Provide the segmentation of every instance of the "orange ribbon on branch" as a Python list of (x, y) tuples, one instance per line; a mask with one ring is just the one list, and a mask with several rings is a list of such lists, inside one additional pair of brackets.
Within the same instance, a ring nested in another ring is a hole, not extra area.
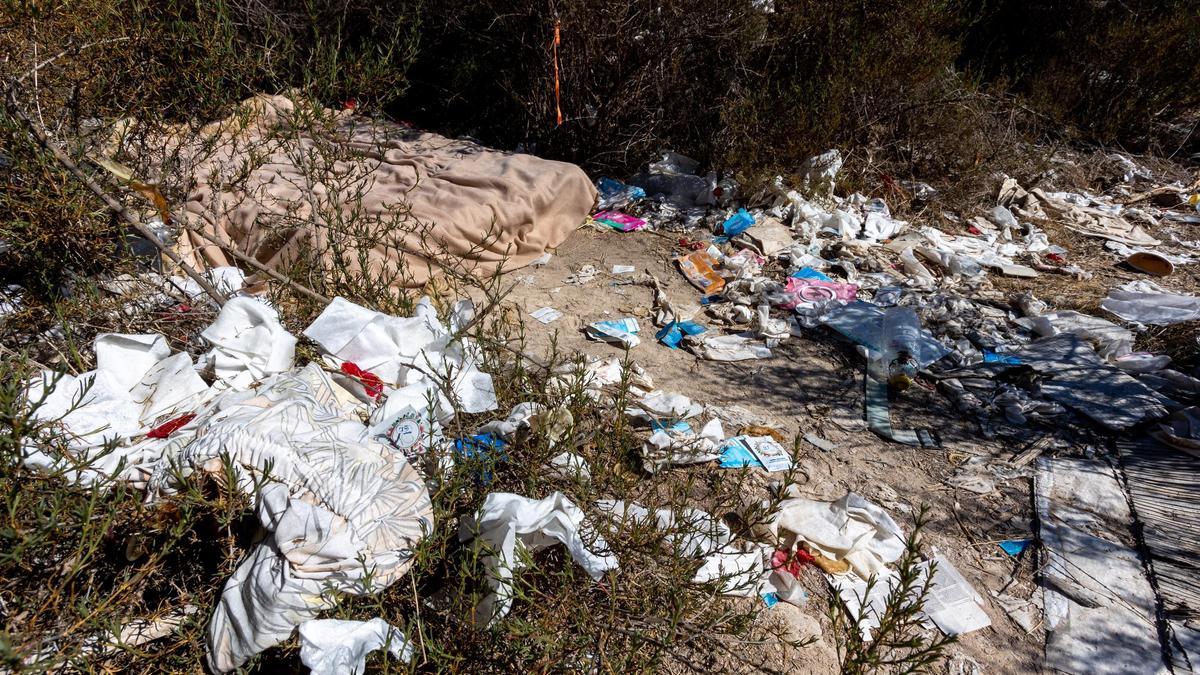
[(561, 108), (560, 71), (558, 48), (561, 43), (561, 21), (556, 19), (553, 42), (552, 44), (553, 52), (554, 87), (557, 121), (556, 126), (561, 126), (563, 122), (563, 116)]

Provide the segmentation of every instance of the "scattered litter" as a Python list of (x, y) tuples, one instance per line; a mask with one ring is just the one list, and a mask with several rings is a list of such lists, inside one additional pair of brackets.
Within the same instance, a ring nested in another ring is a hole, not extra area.
[[(933, 572), (930, 591), (922, 608), (922, 613), (944, 633), (950, 636), (968, 633), (990, 626), (992, 621), (982, 609), (983, 599), (957, 570), (946, 557), (938, 555), (932, 561)], [(923, 563), (922, 573), (927, 575), (931, 563)]]
[(690, 427), (679, 428), (675, 427), (660, 428), (654, 432), (644, 444), (642, 451), (643, 468), (649, 473), (655, 473), (672, 466), (702, 463), (720, 459), (719, 448), (724, 438), (723, 427), (719, 419), (714, 418), (704, 425), (699, 433), (691, 431)]
[(564, 283), (572, 285), (585, 285), (597, 276), (598, 272), (594, 266), (589, 264), (585, 264), (576, 272), (569, 275), (564, 279)]
[(747, 247), (761, 256), (772, 257), (792, 247), (795, 243), (790, 230), (779, 220), (767, 215), (750, 230), (745, 232), (738, 240), (740, 242), (744, 241)]
[(1172, 262), (1165, 257), (1156, 253), (1147, 251), (1140, 251), (1133, 254), (1126, 258), (1125, 262), (1136, 270), (1144, 272), (1153, 276), (1162, 277), (1171, 275), (1174, 271), (1174, 266)]
[(898, 524), (880, 507), (853, 492), (835, 502), (825, 502), (794, 496), (781, 501), (767, 530), (782, 543), (802, 539), (826, 557), (847, 562), (851, 570), (864, 582), (874, 574), (881, 572), (885, 566), (899, 559), (904, 550), (905, 536)]
[(1062, 334), (1073, 335), (1097, 344), (1099, 354), (1109, 360), (1131, 353), (1134, 337), (1132, 332), (1108, 320), (1072, 311), (1062, 311), (1019, 318), (1014, 323), (1031, 330), (1039, 336), (1049, 337)]
[(652, 523), (656, 529), (665, 533), (664, 539), (678, 556), (690, 558), (700, 558), (704, 561), (691, 581), (696, 584), (720, 582), (721, 593), (742, 597), (761, 596), (765, 600), (774, 593), (763, 562), (762, 547), (750, 545), (750, 550), (740, 550), (729, 527), (708, 513), (697, 509), (688, 508), (676, 513), (668, 509), (659, 509), (653, 512), (639, 504), (616, 500), (601, 500), (596, 503), (597, 508), (618, 523)]
[(614, 265), (612, 268), (612, 274), (616, 275), (619, 274), (623, 274), (632, 273), (636, 271), (635, 266), (629, 265)]
[(530, 315), (543, 324), (548, 324), (557, 320), (563, 316), (562, 312), (550, 307), (543, 307), (530, 313)]
[[(1105, 243), (1105, 248), (1124, 258), (1129, 262), (1129, 258), (1142, 254), (1148, 254), (1156, 258), (1160, 258), (1170, 264), (1172, 271), (1175, 266), (1194, 264), (1199, 260), (1196, 255), (1172, 253), (1145, 247), (1131, 247), (1119, 242), (1109, 241)], [(1182, 242), (1175, 238), (1175, 243), (1192, 248), (1187, 242)], [(1152, 274), (1156, 272), (1149, 270), (1141, 270)], [(1136, 269), (1141, 269), (1130, 262)], [(1161, 267), (1161, 263), (1156, 264)]]
[(1162, 422), (1150, 433), (1166, 445), (1200, 458), (1200, 407), (1192, 406), (1178, 411)]
[(1102, 238), (1134, 246), (1155, 246), (1163, 243), (1149, 235), (1141, 226), (1131, 223), (1123, 217), (1097, 207), (1095, 201), (1070, 193), (1046, 193), (1038, 188), (1031, 191), (1049, 211), (1060, 218), (1067, 228), (1088, 236)]
[[(855, 343), (864, 346), (870, 354), (882, 356), (886, 349), (884, 326), (885, 311), (871, 303), (860, 301), (855, 301), (832, 310), (821, 322), (840, 333)], [(918, 369), (925, 368), (951, 352), (927, 331), (918, 327), (914, 335), (910, 329), (902, 335), (895, 336), (897, 340), (904, 339), (907, 352)]]
[(1061, 334), (1032, 342), (1016, 354), (1021, 361), (1050, 376), (1041, 383), (1042, 393), (1065, 406), (1075, 409), (1107, 428), (1119, 430), (1133, 426), (1144, 420), (1161, 418), (1167, 414), (1169, 406), (1174, 407), (1172, 402), (1120, 370), (1104, 363), (1092, 348), (1076, 335)]
[(721, 232), (728, 237), (732, 237), (741, 234), (753, 226), (755, 222), (754, 218), (746, 209), (742, 208), (737, 210), (734, 214), (724, 221), (721, 227)]
[(822, 272), (806, 266), (797, 270), (789, 275), (791, 278), (815, 280), (832, 283), (834, 280)]
[(467, 342), (450, 341), (451, 331), (465, 324), (474, 311), (469, 300), (456, 303), (449, 319), (450, 327), (441, 323), (429, 299), (424, 297), (417, 303), (412, 317), (395, 317), (361, 307), (342, 298), (335, 298), (303, 333), (322, 346), (330, 365), (340, 367), (340, 362), (349, 361), (377, 376), (388, 388), (385, 403), (373, 412), (371, 426), (375, 434), (385, 433), (384, 426), (406, 407), (425, 411), (432, 397), (436, 402), (435, 411), (438, 420), (446, 420), (454, 414), (455, 406), (435, 378), (446, 379), (460, 411), (474, 413), (494, 410), (497, 404), (494, 385), (490, 376), (480, 370), (477, 351)]
[(602, 177), (595, 183), (599, 194), (599, 208), (603, 210), (621, 209), (636, 201), (645, 198), (646, 194), (642, 188), (625, 184), (619, 181), (610, 178)]
[(858, 285), (823, 280), (815, 278), (798, 278), (794, 276), (787, 279), (785, 292), (787, 296), (786, 300), (780, 303), (781, 307), (788, 309), (795, 309), (799, 307), (811, 307), (817, 304), (824, 304), (832, 301), (851, 302), (855, 300), (858, 290)]
[(752, 436), (741, 435), (729, 438), (721, 448), (720, 465), (724, 468), (737, 468), (751, 466), (763, 468), (769, 472), (786, 471), (792, 468), (792, 458), (785, 448), (771, 436)]
[(592, 216), (593, 220), (604, 225), (621, 232), (629, 232), (645, 228), (647, 224), (645, 220), (619, 212), (613, 211), (602, 211)]
[(704, 410), (703, 406), (680, 394), (658, 391), (653, 391), (638, 400), (625, 409), (625, 413), (635, 420), (648, 425), (652, 422), (673, 421), (688, 419), (701, 414)]
[(1024, 600), (1002, 593), (991, 591), (992, 597), (995, 603), (1027, 634), (1031, 633), (1038, 627), (1042, 613), (1040, 605), (1032, 599)]

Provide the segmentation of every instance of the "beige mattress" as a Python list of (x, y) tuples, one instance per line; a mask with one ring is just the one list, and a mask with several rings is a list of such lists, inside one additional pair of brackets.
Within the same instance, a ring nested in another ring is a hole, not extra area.
[[(364, 271), (394, 287), (417, 287), (447, 269), (480, 276), (524, 266), (560, 244), (584, 221), (595, 203), (596, 191), (585, 173), (576, 165), (488, 149), (466, 140), (455, 140), (346, 112), (304, 112), (286, 98), (261, 96), (247, 101), (236, 115), (206, 127), (196, 140), (179, 149), (178, 157), (191, 167), (195, 182), (185, 205), (185, 226), (198, 229), (273, 268), (362, 276)], [(193, 232), (183, 232), (178, 249), (190, 263), (214, 266), (238, 264), (225, 251)]]

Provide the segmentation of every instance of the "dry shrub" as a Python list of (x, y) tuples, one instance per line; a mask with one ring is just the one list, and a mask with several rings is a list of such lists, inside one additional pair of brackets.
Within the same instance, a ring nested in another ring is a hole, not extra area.
[(1190, 142), (1196, 147), (1194, 116), (1200, 101), (1200, 27), (1200, 4), (1186, 0), (1135, 0), (1124, 2), (1085, 0), (1056, 1), (1046, 0), (972, 0), (965, 5), (973, 20), (966, 36), (962, 64), (992, 81), (1003, 80), (1012, 91), (1027, 96), (1032, 106), (1064, 124), (1077, 126), (1087, 139), (1104, 143), (1122, 143), (1132, 148), (1174, 152)]

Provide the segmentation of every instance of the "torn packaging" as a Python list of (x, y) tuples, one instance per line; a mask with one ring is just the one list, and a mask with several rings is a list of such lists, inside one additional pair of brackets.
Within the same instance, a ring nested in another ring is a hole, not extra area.
[(661, 428), (655, 431), (645, 443), (642, 451), (643, 467), (647, 472), (652, 474), (674, 465), (694, 464), (712, 461), (720, 458), (719, 446), (724, 439), (723, 427), (719, 419), (714, 418), (704, 425), (699, 433), (692, 432), (686, 425), (684, 430)]

